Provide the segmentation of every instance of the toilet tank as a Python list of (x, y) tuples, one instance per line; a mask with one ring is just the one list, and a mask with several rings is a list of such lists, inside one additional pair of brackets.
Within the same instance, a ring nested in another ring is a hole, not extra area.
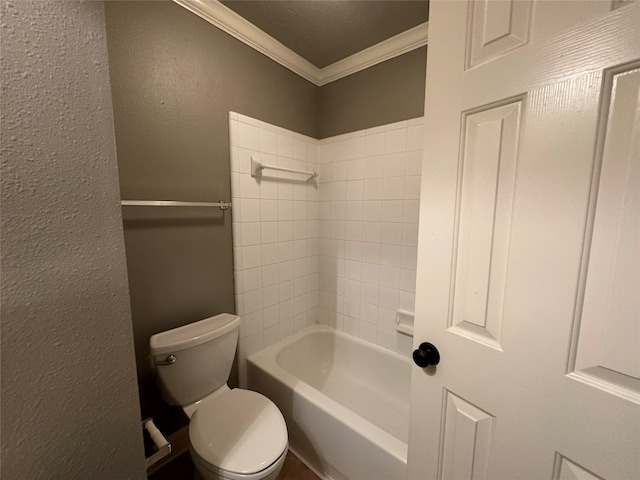
[(150, 339), (150, 349), (151, 359), (163, 397), (169, 404), (183, 406), (196, 402), (226, 383), (230, 373), (236, 350), (240, 320), (236, 315), (224, 313), (191, 324), (153, 335)]

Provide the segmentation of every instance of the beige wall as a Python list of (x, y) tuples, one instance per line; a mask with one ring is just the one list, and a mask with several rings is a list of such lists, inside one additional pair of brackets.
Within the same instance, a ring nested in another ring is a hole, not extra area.
[(135, 369), (119, 196), (103, 5), (97, 2), (17, 2), (1, 2), (2, 32), (2, 121), (1, 222), (2, 276), (1, 281), (2, 351), (2, 476), (3, 480), (96, 479), (144, 479), (145, 471)]
[(424, 90), (426, 71), (426, 47), (422, 47), (357, 73), (323, 86), (320, 90), (318, 112), (318, 138), (324, 138), (395, 122), (420, 117), (424, 114)]

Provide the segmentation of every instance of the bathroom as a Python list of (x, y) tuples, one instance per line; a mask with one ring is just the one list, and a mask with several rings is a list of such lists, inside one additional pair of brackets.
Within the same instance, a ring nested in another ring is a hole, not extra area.
[[(115, 2), (106, 4), (104, 11), (90, 9), (86, 11), (76, 6), (60, 7), (58, 14), (45, 5), (28, 14), (17, 6), (4, 6), (3, 23), (13, 28), (10, 20), (18, 17), (44, 22), (42, 31), (56, 27), (60, 31), (74, 28), (62, 20), (67, 17), (76, 19), (77, 28), (90, 32), (88, 44), (98, 38), (102, 46), (99, 57), (94, 51), (82, 50), (93, 65), (101, 65), (102, 78), (87, 77), (87, 82), (91, 81), (91, 92), (101, 98), (110, 90), (113, 97), (113, 119), (99, 120), (91, 109), (76, 111), (74, 119), (88, 117), (96, 119), (93, 127), (102, 132), (96, 139), (80, 125), (71, 124), (58, 139), (47, 144), (58, 152), (56, 158), (63, 157), (68, 142), (113, 152), (113, 145), (98, 143), (114, 136), (108, 127), (109, 121), (114, 124), (120, 199), (174, 199), (188, 201), (234, 200), (231, 212), (191, 209), (179, 213), (164, 209), (122, 208), (122, 218), (118, 210), (112, 208), (113, 193), (118, 191), (118, 183), (113, 184), (115, 152), (101, 164), (98, 159), (75, 173), (75, 165), (56, 166), (68, 175), (53, 186), (44, 179), (63, 175), (54, 171), (40, 171), (32, 164), (34, 176), (32, 188), (44, 187), (52, 191), (68, 192), (78, 187), (78, 194), (70, 195), (60, 203), (50, 202), (47, 196), (28, 205), (16, 204), (16, 211), (38, 223), (41, 231), (49, 232), (40, 243), (32, 232), (21, 237), (25, 242), (34, 241), (32, 251), (10, 252), (9, 259), (15, 261), (5, 263), (5, 233), (14, 231), (12, 222), (3, 225), (3, 262), (16, 286), (3, 287), (3, 311), (11, 313), (16, 310), (5, 306), (9, 294), (16, 294), (16, 305), (25, 305), (21, 318), (31, 319), (22, 323), (3, 320), (3, 437), (3, 470), (16, 478), (73, 478), (73, 474), (45, 477), (41, 474), (51, 453), (43, 446), (30, 466), (25, 466), (32, 454), (19, 449), (11, 449), (5, 441), (7, 431), (18, 428), (9, 423), (8, 417), (25, 418), (31, 408), (42, 413), (36, 416), (50, 429), (57, 432), (55, 438), (74, 438), (60, 443), (64, 449), (57, 459), (74, 458), (70, 463), (75, 472), (86, 472), (89, 464), (102, 465), (105, 473), (103, 478), (140, 478), (140, 444), (138, 426), (134, 432), (131, 426), (147, 416), (160, 417), (159, 424), (170, 429), (181, 422), (159, 401), (148, 359), (148, 340), (152, 334), (223, 312), (239, 312), (237, 306), (238, 284), (234, 285), (233, 243), (237, 236), (232, 221), (239, 195), (233, 195), (233, 139), (229, 138), (229, 111), (304, 135), (311, 139), (324, 139), (351, 132), (362, 132), (363, 150), (366, 146), (367, 129), (391, 124), (390, 131), (404, 130), (405, 147), (410, 137), (416, 142), (414, 135), (424, 111), (426, 47), (422, 46), (400, 56), (319, 88), (301, 77), (207, 23), (179, 5), (171, 2)], [(232, 373), (230, 384), (243, 383), (244, 357), (289, 333), (293, 333), (315, 321), (335, 326), (354, 336), (362, 336), (370, 343), (378, 343), (388, 350), (395, 350), (407, 356), (421, 341), (432, 341), (435, 335), (426, 329), (413, 341), (407, 336), (394, 330), (393, 318), (388, 316), (391, 309), (410, 310), (415, 282), (409, 274), (418, 270), (418, 285), (430, 281), (426, 277), (421, 280), (417, 259), (403, 265), (402, 246), (409, 257), (416, 243), (408, 233), (408, 244), (400, 243), (399, 258), (397, 249), (388, 249), (391, 266), (380, 262), (377, 267), (391, 267), (384, 270), (392, 275), (397, 292), (386, 306), (374, 305), (385, 314), (384, 325), (363, 320), (344, 320), (358, 318), (355, 311), (362, 312), (362, 304), (372, 305), (376, 302), (345, 302), (343, 308), (350, 308), (351, 316), (334, 308), (326, 308), (328, 300), (322, 292), (333, 293), (329, 279), (320, 280), (321, 275), (328, 275), (320, 259), (318, 269), (318, 304), (309, 303), (312, 311), (303, 319), (278, 323), (278, 337), (265, 329), (257, 332), (262, 336), (262, 344), (247, 345), (246, 340), (249, 336), (241, 331), (238, 369)], [(489, 400), (480, 397), (471, 404), (452, 393), (461, 390), (456, 386), (445, 389), (450, 397), (437, 399), (440, 405), (459, 404), (463, 415), (479, 414), (475, 428), (484, 429), (487, 424), (491, 430), (492, 415), (473, 405), (491, 404)], [(472, 338), (496, 352), (509, 337), (510, 331), (489, 326), (492, 337), (476, 328), (465, 324), (449, 327), (458, 330), (456, 338)], [(42, 67), (34, 59), (32, 75), (21, 76), (23, 88), (36, 92), (46, 90), (62, 99), (60, 108), (64, 109), (65, 101), (71, 103), (69, 84), (48, 84), (39, 81), (36, 74)], [(565, 471), (568, 465), (581, 471), (597, 472), (605, 462), (598, 457), (598, 468), (587, 468), (581, 452), (556, 448), (557, 458), (554, 474)], [(397, 187), (402, 178), (402, 207), (413, 210), (407, 231), (417, 227), (415, 204), (418, 200), (413, 193), (404, 199), (404, 192), (415, 191), (415, 179), (407, 180), (406, 176), (390, 176), (398, 181), (388, 183)], [(335, 175), (333, 170), (323, 169), (322, 158), (329, 164), (364, 158), (365, 154), (351, 158), (328, 159), (322, 156), (323, 142), (317, 143), (320, 180), (318, 191), (312, 182), (304, 186), (318, 195), (318, 201), (322, 204), (322, 181)], [(35, 28), (31, 48), (36, 49), (36, 55), (62, 55), (66, 49), (54, 52), (46, 49), (47, 41), (54, 46), (71, 40), (51, 34), (43, 40), (37, 35), (47, 35)], [(100, 251), (105, 252), (103, 267), (82, 264), (83, 253), (98, 241), (109, 242)], [(94, 432), (101, 432), (102, 438), (94, 443), (115, 452), (110, 460), (103, 460), (99, 453), (88, 447), (93, 440), (86, 430), (95, 425)], [(76, 244), (78, 238), (66, 236), (64, 225), (71, 224), (69, 218), (85, 218), (76, 228), (84, 228), (86, 232), (81, 245)], [(40, 441), (35, 433), (38, 423), (26, 424), (18, 435), (21, 444)], [(71, 399), (82, 395), (85, 387), (90, 398), (100, 398), (95, 406), (75, 408)], [(25, 377), (36, 376), (42, 381), (32, 382), (13, 373), (8, 359), (19, 359), (22, 372), (33, 372)], [(59, 363), (60, 359), (77, 361), (91, 359), (90, 365), (77, 365), (73, 371), (67, 373)], [(509, 124), (519, 105), (516, 101), (499, 106)], [(618, 2), (617, 11), (632, 10), (632, 21), (637, 21), (637, 2)], [(318, 204), (316, 217), (318, 232), (322, 238), (323, 221), (329, 220)], [(124, 406), (117, 421), (113, 421), (113, 412), (105, 416), (104, 409), (113, 408), (113, 403)], [(66, 302), (78, 297), (84, 306), (76, 311), (70, 310)], [(99, 310), (100, 322), (94, 321), (83, 327), (87, 314)], [(94, 274), (103, 268), (115, 272), (116, 280)], [(592, 371), (591, 376), (579, 378), (580, 384), (599, 384)], [(593, 364), (578, 349), (576, 362), (589, 366)], [(479, 355), (473, 362), (479, 364), (485, 360), (490, 364), (495, 361), (478, 352), (466, 352)], [(8, 394), (5, 388), (11, 385), (13, 393), (19, 385), (25, 389), (20, 396)], [(353, 255), (366, 255), (361, 245), (351, 245)], [(60, 224), (60, 236), (52, 235), (51, 220)], [(103, 191), (102, 196), (109, 201), (87, 201), (95, 197), (95, 191)], [(409, 153), (421, 150), (417, 142), (404, 153), (405, 162)], [(11, 189), (4, 189), (3, 203), (19, 197), (10, 197)], [(64, 462), (52, 461), (59, 472), (67, 471)], [(53, 403), (43, 406), (40, 402), (44, 391)], [(436, 260), (425, 258), (425, 262), (437, 269), (442, 267)], [(41, 130), (36, 128), (30, 132), (36, 145)], [(97, 109), (110, 111), (110, 97)], [(81, 199), (86, 204), (79, 217), (75, 212)], [(383, 198), (362, 196), (363, 201), (380, 202)], [(22, 459), (22, 466), (12, 465), (8, 458)], [(342, 174), (338, 165), (334, 183), (340, 183)], [(540, 18), (550, 17), (540, 6), (537, 13)], [(42, 98), (42, 106), (48, 107), (55, 100)], [(134, 350), (136, 355), (137, 373), (131, 367)], [(461, 346), (449, 346), (449, 352), (462, 352)], [(524, 299), (538, 315), (534, 300)], [(29, 128), (19, 122), (13, 122), (12, 128)], [(351, 293), (358, 291), (358, 284), (349, 283)], [(115, 317), (129, 322), (113, 323), (107, 320)], [(56, 123), (54, 117), (43, 119), (50, 126)], [(21, 151), (27, 148), (14, 143), (15, 149), (6, 151)], [(420, 171), (414, 168), (408, 177), (418, 177)], [(23, 273), (14, 273), (24, 270), (32, 275), (21, 281)], [(105, 361), (112, 365), (113, 371), (103, 370)], [(524, 235), (527, 229), (521, 226), (514, 233)], [(25, 331), (35, 335), (36, 339), (23, 338)], [(511, 208), (530, 208), (529, 204), (517, 204)], [(431, 196), (429, 205), (437, 205), (438, 198)], [(89, 386), (76, 381), (90, 377)], [(15, 23), (29, 32), (27, 19), (23, 24)], [(507, 97), (515, 99), (520, 92), (515, 90)], [(25, 285), (33, 285), (33, 291), (19, 289)], [(89, 184), (82, 176), (99, 179)], [(626, 478), (609, 473), (603, 478)], [(122, 301), (111, 307), (114, 295)], [(78, 341), (87, 343), (82, 349), (74, 345)], [(24, 98), (26, 102), (34, 99), (24, 91)], [(123, 232), (125, 244), (114, 232)], [(622, 390), (633, 392), (635, 387), (623, 386)], [(33, 277), (34, 271), (44, 272), (40, 278)], [(352, 177), (355, 181), (367, 179), (363, 172), (361, 177)], [(79, 150), (78, 158), (84, 157), (88, 151)], [(540, 214), (549, 211), (546, 203), (540, 210)], [(126, 270), (123, 261), (124, 245), (126, 248)], [(444, 358), (450, 361), (457, 355), (451, 353)], [(634, 397), (624, 392), (616, 398)], [(114, 388), (120, 397), (109, 397)], [(526, 242), (520, 238), (518, 245), (523, 249)], [(140, 406), (136, 395), (130, 394), (139, 389)], [(385, 132), (369, 130), (370, 136)], [(77, 478), (88, 478), (86, 474), (76, 473)], [(576, 241), (575, 251), (581, 251), (580, 243)], [(523, 272), (514, 269), (514, 279)], [(96, 339), (105, 342), (96, 349)], [(49, 292), (49, 297), (38, 295), (45, 290)], [(67, 256), (64, 245), (72, 245)], [(360, 300), (363, 294), (362, 287), (365, 282), (360, 282)], [(566, 177), (558, 176), (557, 182), (566, 181)], [(55, 62), (46, 65), (55, 71)], [(237, 283), (239, 270), (236, 265), (235, 279)], [(81, 278), (93, 279), (84, 285)], [(3, 179), (13, 177), (3, 171)], [(99, 184), (101, 178), (107, 179), (104, 186)], [(484, 100), (476, 105), (485, 105), (491, 102)], [(541, 246), (549, 239), (539, 238)], [(114, 287), (114, 282), (129, 288)], [(562, 197), (554, 192), (554, 201)], [(104, 296), (105, 291), (119, 293)], [(618, 63), (628, 63), (632, 56)], [(391, 216), (387, 223), (404, 223), (393, 221)], [(445, 290), (440, 297), (449, 298)], [(51, 339), (54, 346), (44, 345)], [(122, 464), (129, 464), (131, 469), (123, 468)], [(18, 130), (18, 139), (25, 134)], [(423, 303), (422, 309), (432, 308)], [(516, 104), (515, 111), (507, 109)], [(618, 471), (602, 469), (605, 473)], [(352, 243), (358, 242), (356, 233)], [(418, 390), (414, 389), (412, 395), (418, 395)], [(507, 377), (515, 372), (504, 372)], [(18, 398), (29, 398), (19, 403)], [(47, 373), (44, 379), (40, 369)], [(108, 220), (95, 221), (95, 217)], [(572, 256), (571, 261), (581, 263)], [(534, 238), (537, 232), (529, 232)], [(413, 397), (414, 404), (420, 403)]]

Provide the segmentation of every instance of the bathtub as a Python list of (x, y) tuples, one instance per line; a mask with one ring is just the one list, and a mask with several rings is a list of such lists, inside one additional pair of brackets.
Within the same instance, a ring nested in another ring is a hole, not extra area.
[(392, 480), (405, 478), (406, 469), (410, 387), (410, 361), (395, 353), (322, 325), (313, 325), (284, 340), (249, 357), (247, 364), (248, 387), (267, 396), (280, 408), (287, 422), (291, 450), (322, 477), (337, 480), (362, 480), (369, 479)]

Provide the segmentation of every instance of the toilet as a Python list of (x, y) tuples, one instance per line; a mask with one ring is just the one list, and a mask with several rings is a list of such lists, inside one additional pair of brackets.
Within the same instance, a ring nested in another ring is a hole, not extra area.
[(225, 313), (154, 335), (150, 339), (150, 350), (154, 371), (164, 399), (170, 404), (181, 406), (190, 420), (189, 427), (190, 452), (196, 467), (195, 479), (212, 480), (274, 480), (284, 464), (288, 446), (288, 436), (284, 418), (274, 403), (262, 395), (252, 391), (228, 388), (227, 382), (234, 358), (238, 337), (240, 317)]

